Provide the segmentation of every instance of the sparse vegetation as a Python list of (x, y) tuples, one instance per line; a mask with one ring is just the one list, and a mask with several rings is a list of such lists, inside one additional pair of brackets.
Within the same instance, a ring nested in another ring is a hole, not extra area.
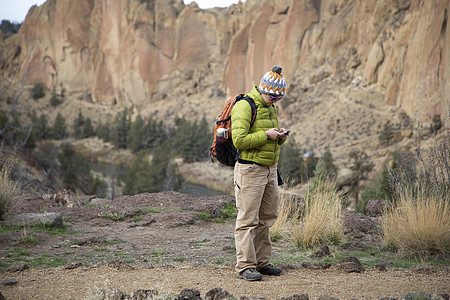
[(403, 255), (410, 257), (416, 257), (420, 258), (433, 256), (448, 257), (450, 253), (450, 237), (449, 233), (450, 223), (450, 129), (447, 129), (439, 141), (435, 142), (425, 155), (419, 144), (414, 154), (407, 152), (400, 153), (396, 162), (395, 169), (389, 169), (394, 189), (394, 207), (386, 212), (383, 219), (384, 242), (386, 246), (396, 249)]
[(335, 244), (340, 242), (343, 237), (343, 227), (341, 213), (342, 201), (342, 197), (336, 190), (336, 186), (334, 182), (326, 180), (322, 178), (316, 178), (315, 184), (305, 195), (305, 211), (300, 217), (298, 222), (293, 225), (290, 231), (292, 240), (297, 247), (302, 247), (308, 249), (323, 244)]
[[(19, 193), (19, 189), (18, 184), (12, 177), (12, 171), (15, 165), (16, 161), (15, 155), (8, 155), (5, 153), (3, 153), (0, 159), (0, 220), (3, 220), (8, 213), (12, 208), (14, 204), (13, 197)], [(4, 152), (2, 148), (0, 148), (0, 152)]]
[(279, 198), (278, 211), (278, 217), (275, 223), (270, 229), (270, 239), (275, 242), (280, 240), (284, 237), (288, 235), (287, 232), (291, 226), (295, 225), (299, 219), (301, 213), (300, 210), (300, 206), (295, 201), (288, 193), (283, 192)]
[(128, 216), (126, 212), (121, 211), (119, 212), (102, 212), (98, 213), (98, 216), (101, 218), (110, 219), (114, 221), (124, 221)]
[(408, 195), (402, 195), (395, 208), (386, 212), (383, 219), (382, 227), (384, 235), (384, 243), (388, 248), (397, 250), (402, 256), (417, 258), (442, 257), (448, 257), (450, 254), (450, 237), (449, 233), (450, 223), (450, 202), (434, 195), (425, 194), (424, 191)]

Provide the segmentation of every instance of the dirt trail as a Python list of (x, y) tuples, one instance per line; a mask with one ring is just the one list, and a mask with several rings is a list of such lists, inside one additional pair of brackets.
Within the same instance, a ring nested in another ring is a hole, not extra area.
[[(422, 291), (432, 294), (450, 293), (450, 277), (448, 272), (438, 271), (427, 274), (418, 274), (409, 270), (397, 271), (390, 269), (385, 272), (369, 268), (361, 273), (343, 273), (332, 269), (320, 270), (310, 270), (302, 267), (302, 253), (289, 241), (274, 243), (273, 256), (284, 268), (283, 275), (278, 277), (265, 276), (261, 282), (247, 282), (236, 277), (233, 268), (235, 262), (233, 234), (234, 221), (214, 222), (213, 218), (220, 216), (220, 208), (234, 199), (228, 196), (200, 198), (173, 192), (121, 197), (113, 200), (97, 199), (86, 196), (69, 196), (64, 201), (33, 195), (27, 195), (18, 200), (14, 213), (47, 211), (61, 213), (67, 228), (63, 235), (54, 234), (44, 231), (27, 231), (36, 239), (36, 243), (23, 245), (19, 242), (23, 235), (23, 230), (6, 231), (0, 235), (0, 266), (30, 263), (32, 268), (17, 272), (7, 271), (0, 272), (0, 282), (11, 277), (18, 282), (12, 285), (0, 284), (0, 292), (7, 299), (90, 299), (101, 289), (117, 289), (125, 293), (131, 293), (141, 289), (154, 289), (164, 294), (177, 295), (184, 289), (195, 289), (200, 291), (203, 298), (210, 289), (220, 287), (237, 297), (243, 296), (273, 299), (306, 293), (311, 300), (323, 295), (344, 299), (378, 299), (386, 296), (400, 298), (409, 293)], [(33, 262), (45, 261), (49, 264), (54, 258), (64, 262), (58, 267), (48, 267), (43, 264), (33, 266)], [(113, 220), (111, 216), (123, 216), (122, 220)], [(206, 212), (211, 219), (203, 220)]]
[(282, 276), (276, 277), (265, 276), (261, 282), (247, 282), (236, 277), (231, 267), (215, 266), (204, 266), (194, 267), (181, 264), (168, 268), (155, 268), (149, 269), (137, 268), (133, 270), (124, 269), (120, 270), (106, 266), (91, 268), (83, 267), (71, 270), (67, 270), (62, 267), (41, 270), (31, 269), (15, 274), (2, 274), (2, 278), (13, 276), (19, 283), (13, 286), (3, 286), (0, 291), (8, 299), (88, 299), (101, 289), (118, 289), (125, 293), (129, 293), (142, 289), (154, 289), (167, 294), (176, 295), (186, 288), (200, 290), (202, 298), (210, 290), (217, 287), (221, 287), (235, 296), (260, 297), (271, 299), (291, 296), (295, 294), (307, 294), (311, 299), (315, 299), (321, 295), (325, 295), (342, 299), (377, 299), (388, 296), (400, 299), (407, 294), (413, 292), (425, 291), (432, 294), (442, 294), (449, 291), (449, 274), (439, 273), (428, 275), (414, 274), (407, 271), (367, 271), (361, 274), (344, 274), (328, 270), (318, 271), (304, 269), (286, 270)]

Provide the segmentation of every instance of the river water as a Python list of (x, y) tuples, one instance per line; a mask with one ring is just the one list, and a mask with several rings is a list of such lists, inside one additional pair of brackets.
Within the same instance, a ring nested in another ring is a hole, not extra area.
[[(90, 165), (91, 172), (97, 177), (100, 173), (102, 178), (106, 183), (107, 187), (106, 186), (105, 197), (110, 199), (121, 196), (122, 194), (120, 186), (117, 186), (117, 182), (121, 179), (118, 178), (125, 176), (127, 172), (127, 167), (122, 166), (110, 163), (98, 162), (91, 162)], [(196, 197), (210, 197), (215, 196), (226, 195), (225, 192), (213, 189), (206, 186), (194, 183), (188, 181), (184, 181), (176, 191), (186, 194), (192, 195)]]

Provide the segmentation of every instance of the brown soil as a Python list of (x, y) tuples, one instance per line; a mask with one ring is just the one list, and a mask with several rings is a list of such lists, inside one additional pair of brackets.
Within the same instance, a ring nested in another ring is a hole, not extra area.
[[(434, 271), (428, 274), (420, 274), (407, 270), (396, 270), (380, 271), (376, 269), (368, 269), (361, 273), (346, 273), (331, 269), (323, 270), (311, 270), (303, 268), (299, 259), (302, 254), (290, 243), (286, 241), (274, 243), (273, 258), (282, 262), (283, 275), (278, 277), (265, 276), (261, 282), (247, 282), (236, 277), (233, 268), (234, 260), (233, 221), (221, 223), (203, 219), (201, 214), (209, 213), (212, 218), (220, 217), (220, 209), (225, 203), (234, 201), (230, 196), (199, 198), (173, 192), (120, 197), (114, 200), (95, 199), (91, 197), (68, 195), (57, 197), (45, 197), (30, 195), (21, 196), (14, 212), (61, 212), (67, 227), (65, 236), (51, 234), (47, 231), (30, 231), (26, 233), (35, 237), (37, 242), (32, 244), (19, 243), (23, 235), (23, 230), (9, 231), (1, 235), (0, 262), (4, 265), (20, 259), (29, 261), (32, 268), (21, 271), (14, 271), (14, 267), (21, 265), (16, 263), (0, 274), (0, 281), (13, 277), (18, 283), (11, 285), (0, 285), (0, 292), (7, 299), (89, 299), (102, 289), (117, 289), (127, 294), (142, 289), (151, 289), (174, 296), (186, 288), (200, 290), (202, 298), (211, 289), (220, 287), (237, 297), (243, 296), (273, 299), (300, 294), (308, 294), (311, 300), (323, 295), (344, 299), (378, 299), (385, 296), (401, 298), (409, 293), (422, 291), (432, 294), (449, 293), (450, 289), (448, 272)], [(64, 259), (60, 266), (54, 267), (34, 264), (37, 258)], [(123, 220), (115, 221), (107, 217), (107, 213), (111, 216), (123, 216)], [(29, 251), (20, 256), (18, 249)]]

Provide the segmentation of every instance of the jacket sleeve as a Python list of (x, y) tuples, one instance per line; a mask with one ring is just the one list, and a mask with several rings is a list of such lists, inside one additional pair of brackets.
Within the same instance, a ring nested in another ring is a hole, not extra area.
[(231, 128), (232, 138), (234, 146), (238, 149), (250, 149), (259, 147), (268, 142), (267, 137), (264, 130), (257, 131), (249, 134), (252, 114), (250, 104), (246, 101), (238, 101), (234, 106), (231, 115)]

